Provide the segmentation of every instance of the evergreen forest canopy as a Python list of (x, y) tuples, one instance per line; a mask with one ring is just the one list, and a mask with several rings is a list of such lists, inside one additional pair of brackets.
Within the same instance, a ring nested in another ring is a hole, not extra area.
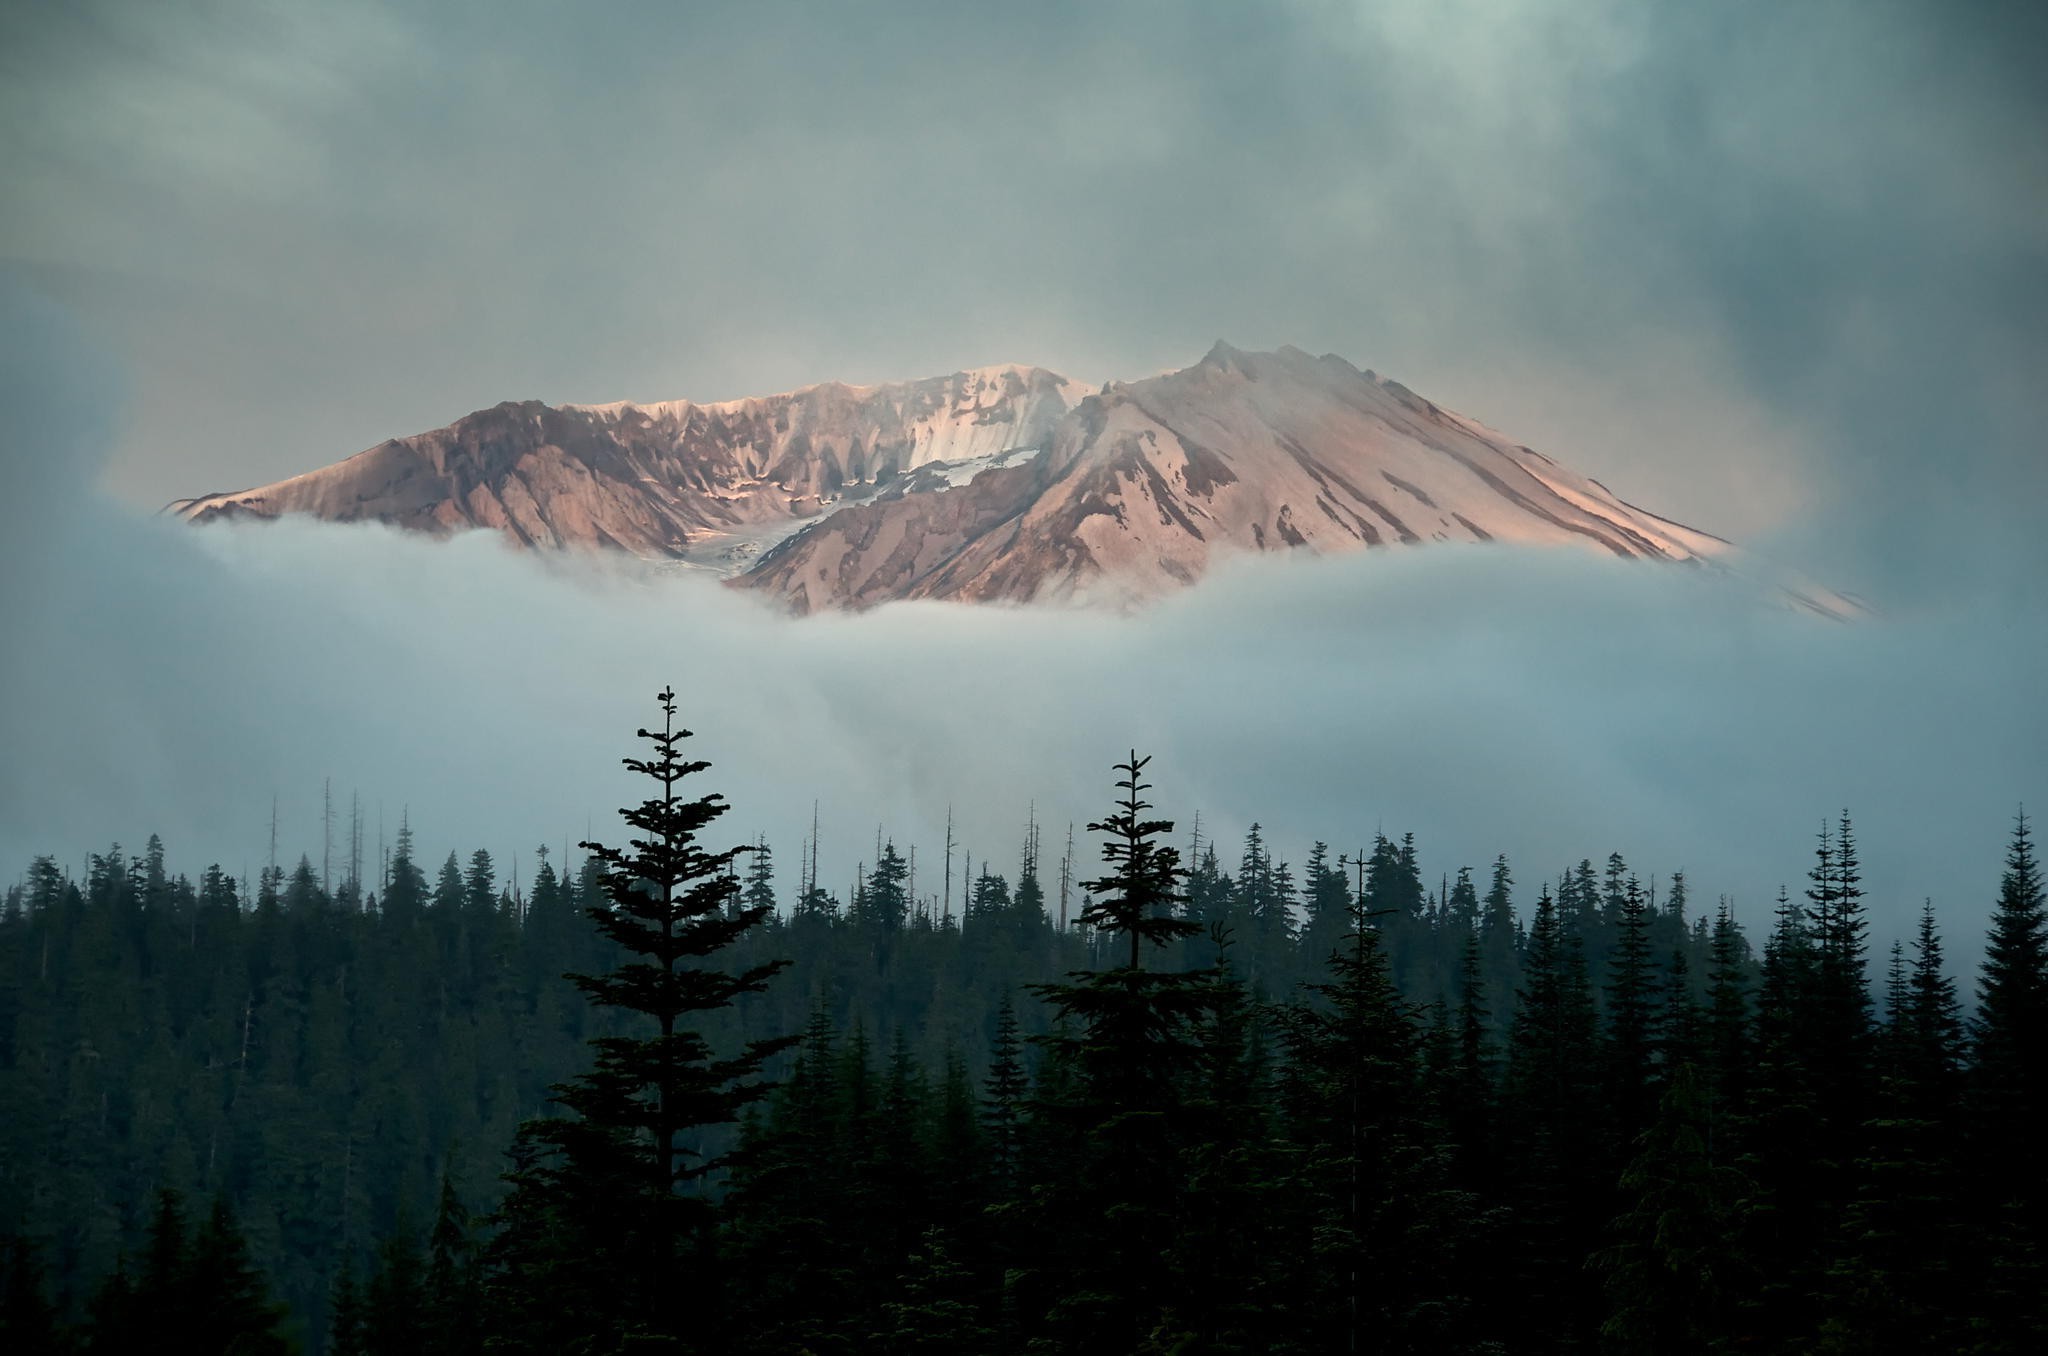
[(1044, 870), (1035, 828), (1011, 876), (982, 863), (959, 901), (918, 896), (907, 858), (886, 842), (844, 897), (820, 886), (809, 846), (790, 889), (767, 846), (726, 843), (665, 691), (662, 725), (627, 764), (649, 787), (623, 847), (594, 844), (575, 873), (546, 860), (515, 895), (486, 852), (421, 863), (406, 829), (377, 885), (270, 866), (249, 892), (217, 867), (174, 876), (161, 843), (93, 856), (81, 880), (42, 856), (0, 907), (0, 1340), (6, 1351), (625, 1352), (2035, 1352), (2048, 1342), (2048, 1162), (2034, 1149), (2048, 1109), (2048, 905), (2027, 819), (2016, 822), (1968, 1011), (1930, 906), (1913, 938), (1871, 955), (1857, 836), (1846, 813), (1821, 833), (1803, 891), (1783, 894), (1762, 937), (1691, 900), (1680, 876), (1657, 897), (1619, 855), (1584, 861), (1529, 895), (1507, 860), (1426, 885), (1412, 838), (1280, 862), (1256, 825), (1233, 856), (1150, 815), (1146, 760), (1132, 753), (1093, 835), (1099, 874)]

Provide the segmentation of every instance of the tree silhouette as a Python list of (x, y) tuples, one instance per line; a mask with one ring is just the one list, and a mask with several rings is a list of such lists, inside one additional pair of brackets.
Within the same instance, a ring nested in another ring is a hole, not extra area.
[[(720, 1319), (712, 1245), (715, 1204), (699, 1186), (720, 1162), (687, 1136), (732, 1120), (769, 1089), (761, 1068), (789, 1039), (756, 1040), (723, 1057), (683, 1019), (727, 1007), (742, 995), (760, 992), (786, 962), (769, 960), (729, 972), (707, 963), (765, 918), (768, 908), (735, 904), (742, 885), (731, 867), (747, 845), (707, 851), (698, 836), (729, 808), (717, 793), (686, 799), (678, 785), (710, 764), (682, 757), (674, 691), (659, 693), (663, 727), (636, 733), (652, 746), (652, 756), (624, 758), (625, 768), (656, 783), (658, 791), (620, 813), (635, 835), (623, 849), (592, 841), (580, 844), (597, 864), (602, 900), (586, 911), (627, 957), (607, 974), (570, 976), (592, 1003), (639, 1016), (652, 1033), (594, 1038), (595, 1065), (553, 1094), (572, 1115), (536, 1120), (524, 1127), (502, 1223), (493, 1288), (527, 1317), (527, 1340), (549, 1340), (562, 1321), (581, 1321), (583, 1331), (714, 1340)], [(684, 1244), (694, 1253), (691, 1268), (679, 1265)]]

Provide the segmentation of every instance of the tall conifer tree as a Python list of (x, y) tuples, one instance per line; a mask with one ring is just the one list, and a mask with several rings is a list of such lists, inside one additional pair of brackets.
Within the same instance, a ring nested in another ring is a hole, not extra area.
[(1091, 899), (1080, 920), (1100, 939), (1112, 963), (1108, 969), (1070, 973), (1065, 983), (1033, 986), (1064, 1022), (1063, 1054), (1072, 1060), (1080, 1085), (1071, 1109), (1082, 1150), (1081, 1200), (1067, 1202), (1076, 1231), (1050, 1320), (1063, 1350), (1138, 1351), (1174, 1305), (1174, 1277), (1167, 1265), (1177, 1218), (1180, 1082), (1198, 1058), (1195, 1025), (1217, 1002), (1213, 973), (1147, 970), (1146, 955), (1199, 932), (1202, 926), (1178, 914), (1183, 873), (1178, 850), (1160, 841), (1174, 829), (1171, 821), (1148, 818), (1143, 771), (1150, 760), (1133, 753), (1117, 768), (1122, 796), (1112, 814), (1087, 826), (1103, 836), (1104, 876), (1083, 884)]
[[(626, 769), (655, 783), (656, 791), (621, 815), (637, 834), (624, 849), (586, 841), (604, 897), (588, 914), (628, 958), (608, 974), (571, 976), (593, 1003), (638, 1015), (652, 1034), (602, 1036), (592, 1041), (594, 1068), (554, 1092), (571, 1115), (530, 1122), (520, 1136), (531, 1151), (518, 1157), (505, 1210), (495, 1289), (518, 1306), (513, 1318), (542, 1321), (514, 1335), (513, 1348), (546, 1341), (554, 1320), (588, 1323), (587, 1332), (717, 1344), (722, 1322), (712, 1245), (713, 1202), (698, 1184), (717, 1166), (693, 1139), (706, 1128), (730, 1121), (768, 1090), (761, 1066), (790, 1039), (759, 1040), (722, 1057), (685, 1021), (762, 990), (785, 962), (767, 961), (730, 973), (709, 962), (765, 918), (765, 909), (729, 907), (741, 887), (731, 868), (745, 846), (707, 850), (698, 837), (729, 808), (716, 792), (687, 799), (680, 784), (710, 765), (683, 757), (673, 689), (657, 697), (665, 718), (661, 731), (638, 730), (652, 754), (623, 759)], [(569, 1293), (537, 1291), (533, 1282), (567, 1279)], [(538, 1266), (532, 1248), (558, 1253)], [(553, 1306), (552, 1316), (536, 1315), (536, 1306)]]

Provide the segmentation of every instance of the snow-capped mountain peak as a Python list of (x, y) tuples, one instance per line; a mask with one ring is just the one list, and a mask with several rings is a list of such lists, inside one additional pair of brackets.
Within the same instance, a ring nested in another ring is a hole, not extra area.
[[(340, 521), (372, 519), (438, 533), (483, 526), (535, 548), (607, 548), (714, 569), (801, 612), (917, 597), (1019, 601), (1101, 594), (1140, 598), (1192, 582), (1228, 553), (1287, 550), (1323, 553), (1440, 542), (1494, 542), (1586, 548), (1622, 557), (1731, 566), (1739, 555), (1726, 541), (1624, 502), (1598, 482), (1333, 354), (1241, 351), (1220, 340), (1191, 368), (1093, 389), (1041, 368), (1003, 364), (920, 381), (863, 386), (827, 383), (777, 395), (707, 403), (502, 404), (423, 435), (389, 441), (327, 468), (261, 488), (172, 504), (187, 519), (303, 513)], [(1843, 616), (1856, 605), (1816, 589), (1792, 593), (1812, 609)]]

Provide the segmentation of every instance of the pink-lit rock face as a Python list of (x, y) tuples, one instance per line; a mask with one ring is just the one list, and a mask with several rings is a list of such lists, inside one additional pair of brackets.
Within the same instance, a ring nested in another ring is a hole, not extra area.
[[(711, 404), (567, 406), (511, 402), (279, 484), (173, 504), (187, 519), (302, 513), (336, 521), (372, 520), (433, 532), (488, 527), (527, 547), (609, 549), (713, 569), (799, 613), (911, 598), (999, 601), (1143, 599), (1189, 583), (1231, 552), (1331, 552), (1448, 542), (1571, 546), (1623, 557), (1733, 566), (1738, 554), (1727, 542), (1625, 503), (1599, 483), (1334, 355), (1240, 352), (1220, 343), (1192, 368), (1091, 393), (1045, 369), (1004, 366), (911, 383), (854, 388), (832, 383), (777, 396)], [(1791, 589), (1795, 602), (1836, 615), (1855, 606), (1816, 589)]]
[(854, 387), (830, 383), (780, 395), (711, 404), (680, 402), (553, 407), (536, 402), (510, 402), (472, 414), (443, 429), (383, 443), (335, 465), (267, 486), (179, 501), (170, 508), (195, 522), (226, 516), (307, 514), (333, 521), (374, 521), (434, 532), (491, 527), (522, 546), (622, 549), (641, 556), (711, 563), (706, 551), (780, 527), (782, 535), (849, 500), (869, 497), (898, 476), (932, 462), (954, 463), (1044, 443), (1081, 393), (1051, 372), (1006, 366), (904, 384)]

